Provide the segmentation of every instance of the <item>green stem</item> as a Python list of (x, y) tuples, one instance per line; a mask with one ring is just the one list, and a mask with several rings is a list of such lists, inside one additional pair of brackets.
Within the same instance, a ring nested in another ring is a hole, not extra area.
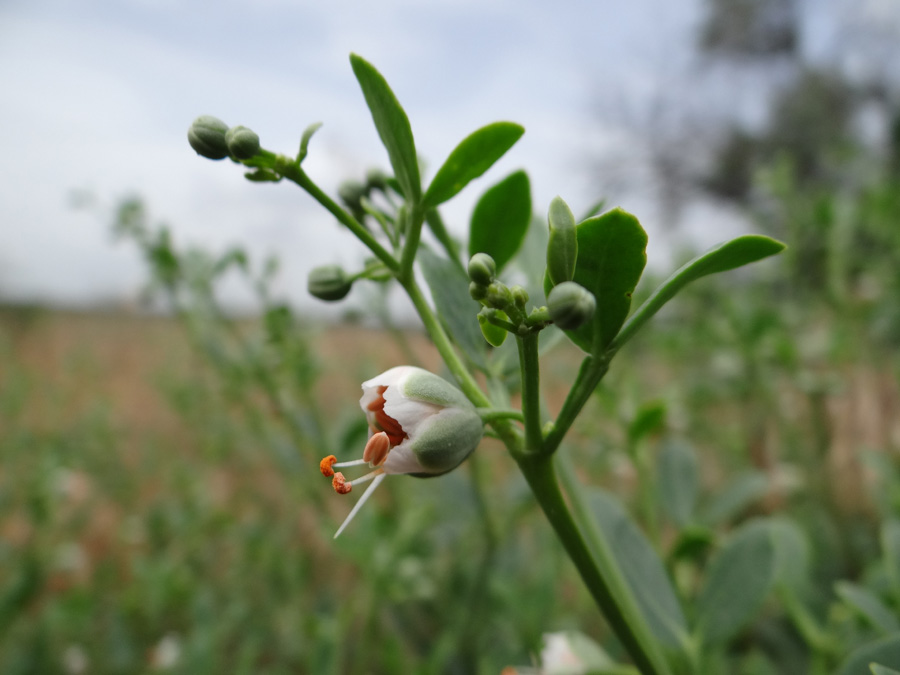
[(405, 283), (413, 279), (413, 267), (421, 236), (421, 233), (424, 221), (424, 216), (420, 204), (410, 203), (410, 221), (407, 229), (397, 276), (401, 283)]
[(384, 263), (386, 267), (396, 274), (400, 272), (400, 265), (391, 253), (384, 248), (367, 229), (319, 188), (298, 165), (288, 158), (278, 155), (274, 159), (273, 169), (283, 176), (300, 186), (343, 224)]
[(557, 481), (552, 457), (548, 455), (523, 454), (515, 457), (538, 502), (584, 582), (611, 627), (643, 675), (663, 675), (669, 672), (666, 665), (657, 652), (652, 649), (654, 643), (638, 632), (643, 625), (625, 611), (617, 595), (623, 595), (620, 587), (615, 593), (611, 585), (614, 581), (604, 576), (574, 519), (566, 503)]
[(541, 453), (543, 441), (541, 427), (540, 396), (540, 376), (538, 354), (538, 348), (539, 334), (535, 333), (527, 336), (517, 338), (517, 343), (519, 354), (522, 389), (522, 410), (525, 422), (526, 453)]
[(587, 356), (583, 361), (575, 382), (570, 390), (551, 431), (544, 441), (543, 453), (551, 454), (555, 452), (578, 415), (608, 370), (609, 366), (609, 359)]
[(507, 419), (514, 420), (520, 422), (524, 422), (524, 416), (522, 412), (518, 410), (501, 410), (490, 408), (479, 408), (475, 411), (480, 415), (482, 420), (486, 423), (490, 423), (496, 420)]

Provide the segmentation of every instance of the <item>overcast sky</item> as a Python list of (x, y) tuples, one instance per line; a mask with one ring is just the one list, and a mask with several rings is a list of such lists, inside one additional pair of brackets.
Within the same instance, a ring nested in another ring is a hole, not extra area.
[[(385, 75), (410, 117), (418, 149), (433, 170), (460, 139), (481, 125), (505, 118), (525, 125), (526, 135), (492, 171), (448, 205), (445, 214), (455, 232), (462, 234), (475, 197), (487, 186), (515, 168), (525, 168), (531, 176), (536, 211), (543, 212), (552, 196), (560, 194), (578, 211), (601, 195), (592, 159), (630, 142), (628, 131), (597, 120), (597, 100), (616, 100), (625, 108), (659, 100), (659, 92), (688, 73), (703, 0), (607, 0), (549, 3), (538, 0), (383, 0), (379, 2), (262, 0), (204, 3), (175, 0), (4, 0), (0, 7), (0, 126), (4, 131), (0, 167), (0, 298), (80, 305), (135, 297), (147, 273), (134, 249), (112, 241), (108, 222), (96, 214), (72, 211), (68, 197), (72, 190), (90, 190), (106, 205), (133, 193), (144, 198), (154, 218), (170, 224), (177, 242), (219, 249), (238, 243), (259, 257), (277, 251), (284, 262), (278, 289), (296, 303), (304, 301), (305, 275), (313, 265), (335, 261), (354, 268), (366, 252), (306, 195), (291, 185), (251, 185), (233, 163), (202, 160), (186, 144), (186, 130), (196, 115), (209, 114), (255, 129), (267, 149), (293, 155), (303, 128), (316, 121), (325, 123), (311, 144), (306, 171), (327, 190), (373, 166), (389, 167), (347, 60), (351, 51), (364, 56)], [(621, 194), (620, 204), (640, 216), (651, 235), (651, 259), (664, 257), (652, 244), (660, 219), (639, 190)], [(718, 222), (700, 216), (698, 226), (714, 242), (716, 232), (741, 224), (720, 213)]]

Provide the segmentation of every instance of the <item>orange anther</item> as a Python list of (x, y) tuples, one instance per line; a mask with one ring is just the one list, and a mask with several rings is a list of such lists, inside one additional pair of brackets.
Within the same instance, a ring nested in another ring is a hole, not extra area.
[(335, 473), (331, 466), (336, 462), (336, 457), (333, 455), (329, 455), (322, 459), (319, 466), (321, 472), (324, 476), (329, 477), (333, 476)]
[(335, 491), (339, 494), (348, 494), (352, 489), (352, 485), (346, 482), (345, 478), (341, 472), (335, 473), (332, 481), (332, 485)]
[(362, 458), (372, 466), (378, 466), (382, 464), (386, 458), (391, 448), (392, 444), (388, 434), (384, 432), (380, 432), (372, 435), (367, 442)]

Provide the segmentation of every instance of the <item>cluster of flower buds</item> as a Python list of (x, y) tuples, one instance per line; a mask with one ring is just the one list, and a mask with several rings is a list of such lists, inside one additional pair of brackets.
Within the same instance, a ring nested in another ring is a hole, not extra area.
[(251, 130), (243, 126), (230, 127), (220, 119), (209, 115), (203, 115), (194, 120), (188, 131), (188, 139), (191, 146), (198, 154), (209, 159), (218, 160), (230, 157), (237, 161), (248, 160), (255, 156), (260, 150), (260, 143), (258, 135)]

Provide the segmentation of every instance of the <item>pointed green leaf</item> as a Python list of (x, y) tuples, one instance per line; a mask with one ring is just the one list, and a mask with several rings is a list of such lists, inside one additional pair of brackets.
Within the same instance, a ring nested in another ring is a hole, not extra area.
[[(479, 313), (477, 317), (484, 339), (493, 347), (500, 347), (504, 342), (509, 333), (505, 328), (492, 324), (485, 315)], [(508, 322), (508, 317), (501, 310), (495, 310), (499, 318)]]
[(450, 199), (462, 190), (469, 182), (485, 173), (494, 163), (514, 145), (524, 132), (524, 128), (517, 124), (509, 122), (496, 122), (477, 130), (464, 139), (452, 152), (438, 171), (427, 190), (423, 199), (426, 208), (432, 208)]
[[(586, 352), (594, 354), (601, 354), (615, 337), (624, 322), (630, 307), (632, 293), (643, 271), (646, 261), (647, 236), (636, 217), (620, 209), (614, 209), (599, 216), (585, 220), (577, 226), (578, 257), (575, 272), (574, 281), (594, 294), (597, 306), (592, 320), (576, 329), (564, 332), (578, 346)], [(551, 285), (548, 275), (545, 279), (545, 292), (549, 293)]]
[(674, 649), (685, 646), (688, 635), (687, 624), (679, 602), (659, 555), (619, 502), (613, 496), (598, 490), (591, 498), (591, 506), (600, 528), (607, 540), (614, 543), (613, 554), (620, 569), (632, 591), (652, 633), (663, 646)]
[(471, 361), (482, 370), (486, 368), (486, 344), (477, 317), (480, 307), (479, 303), (472, 299), (468, 292), (469, 280), (459, 265), (439, 256), (426, 246), (421, 246), (418, 256), (422, 271), (430, 290), (436, 308), (451, 337)]
[(893, 667), (900, 665), (900, 634), (897, 634), (866, 644), (853, 651), (835, 672), (836, 675), (871, 675), (870, 664), (874, 663)]
[(657, 312), (685, 286), (692, 281), (708, 275), (731, 270), (776, 254), (786, 248), (783, 243), (762, 235), (746, 235), (718, 245), (684, 265), (657, 288), (653, 293), (630, 318), (616, 338), (614, 348), (618, 349), (629, 339)]
[(773, 585), (775, 574), (775, 553), (768, 525), (765, 521), (754, 521), (736, 530), (725, 546), (711, 561), (704, 586), (698, 599), (695, 631), (701, 643), (708, 645), (726, 642), (751, 621), (760, 608)]
[(354, 73), (361, 87), (381, 140), (387, 151), (396, 178), (406, 199), (413, 203), (419, 202), (421, 197), (421, 185), (414, 140), (408, 117), (384, 78), (372, 65), (358, 55), (351, 54), (350, 59)]
[(840, 581), (835, 584), (835, 591), (845, 603), (855, 610), (866, 622), (884, 634), (900, 632), (900, 622), (893, 611), (886, 606), (876, 595), (866, 588), (846, 581)]
[(516, 171), (486, 191), (475, 206), (470, 222), (469, 255), (481, 252), (489, 254), (495, 261), (498, 272), (510, 261), (521, 245), (527, 231), (531, 216), (531, 203), (530, 184), (527, 174), (523, 171)]

